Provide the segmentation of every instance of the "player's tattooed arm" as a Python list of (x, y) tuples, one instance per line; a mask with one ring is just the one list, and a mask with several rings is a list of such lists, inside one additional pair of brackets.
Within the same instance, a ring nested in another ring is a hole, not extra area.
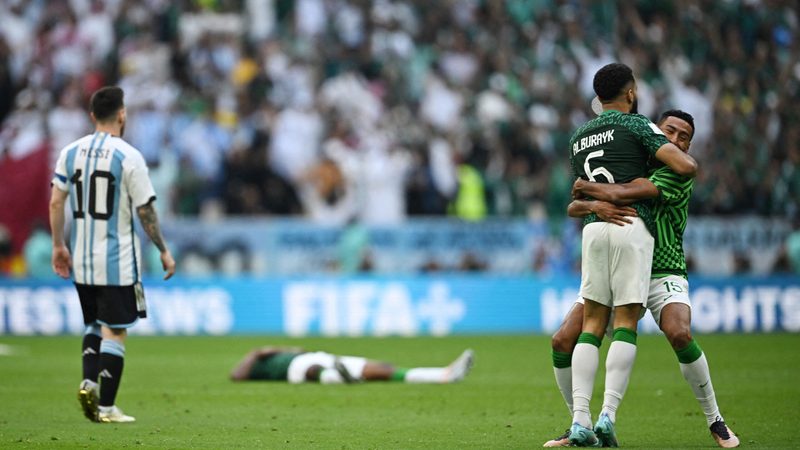
[(652, 182), (644, 178), (638, 178), (628, 183), (620, 184), (598, 183), (590, 182), (579, 178), (574, 182), (572, 193), (573, 199), (591, 198), (601, 200), (619, 205), (628, 205), (644, 199), (655, 198), (659, 196), (659, 190)]
[(156, 211), (152, 201), (144, 205), (137, 208), (137, 214), (146, 233), (157, 248), (162, 252), (166, 251), (166, 245), (162, 234), (160, 228)]
[(151, 240), (161, 253), (160, 257), (165, 274), (164, 281), (170, 278), (174, 275), (176, 268), (176, 264), (174, 259), (166, 245), (165, 241), (161, 232), (156, 211), (153, 205), (154, 197), (150, 202), (137, 208), (137, 213), (144, 229)]

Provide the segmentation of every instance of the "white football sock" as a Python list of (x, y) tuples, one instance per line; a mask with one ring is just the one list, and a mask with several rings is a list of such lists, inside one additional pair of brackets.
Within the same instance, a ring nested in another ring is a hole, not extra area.
[(606, 414), (612, 422), (616, 422), (616, 412), (624, 396), (629, 381), (636, 355), (637, 346), (628, 342), (622, 341), (613, 341), (610, 346), (606, 360), (606, 374), (604, 400), (603, 408), (600, 414)]
[(680, 368), (683, 375), (690, 386), (702, 408), (709, 426), (718, 420), (723, 420), (716, 401), (714, 389), (711, 380), (709, 367), (704, 353), (698, 359), (693, 362), (688, 364), (680, 363)]
[(572, 417), (573, 414), (572, 371), (572, 367), (559, 368), (553, 367), (557, 385)]
[(322, 384), (341, 384), (345, 382), (340, 373), (335, 369), (325, 369), (320, 372), (319, 382)]
[(573, 351), (572, 364), (572, 384), (573, 406), (573, 423), (577, 423), (587, 428), (592, 428), (592, 423), (589, 405), (592, 395), (595, 377), (599, 362), (599, 348), (593, 344), (585, 343), (578, 343)]
[(444, 383), (446, 380), (447, 368), (412, 368), (407, 371), (404, 380), (407, 383)]

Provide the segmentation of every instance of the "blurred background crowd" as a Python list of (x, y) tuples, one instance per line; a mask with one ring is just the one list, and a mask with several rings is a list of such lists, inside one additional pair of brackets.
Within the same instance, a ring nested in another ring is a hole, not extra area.
[[(164, 217), (300, 216), (322, 225), (401, 225), (410, 216), (454, 216), (470, 222), (505, 216), (548, 221), (554, 230), (562, 229), (572, 181), (566, 143), (576, 127), (591, 117), (592, 75), (604, 64), (617, 60), (629, 64), (637, 76), (640, 112), (652, 118), (668, 108), (680, 108), (695, 116), (696, 131), (691, 150), (702, 166), (690, 207), (693, 215), (752, 215), (796, 222), (800, 219), (800, 32), (797, 2), (777, 0), (664, 1), (600, 2), (585, 0), (138, 0), (5, 0), (0, 5), (0, 164), (4, 199), (40, 205), (59, 149), (92, 129), (85, 108), (93, 90), (112, 83), (125, 88), (129, 122), (124, 137), (144, 153), (160, 200), (158, 206)], [(6, 219), (12, 245), (18, 248), (46, 213), (46, 203), (34, 217)]]

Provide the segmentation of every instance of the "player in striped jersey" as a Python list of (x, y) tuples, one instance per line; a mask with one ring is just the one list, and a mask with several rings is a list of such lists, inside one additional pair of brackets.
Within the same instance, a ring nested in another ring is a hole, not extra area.
[[(717, 405), (707, 361), (702, 351), (691, 335), (691, 315), (686, 267), (682, 240), (688, 217), (688, 204), (693, 186), (693, 180), (676, 174), (667, 167), (653, 167), (648, 178), (639, 178), (627, 184), (600, 184), (577, 181), (574, 187), (575, 195), (591, 197), (596, 200), (575, 200), (569, 206), (569, 215), (582, 218), (591, 213), (610, 223), (624, 226), (637, 212), (628, 206), (633, 201), (651, 198), (658, 199), (650, 206), (655, 224), (655, 240), (649, 296), (646, 304), (676, 353), (682, 373), (692, 389), (703, 410), (712, 436), (722, 448), (738, 447), (739, 439), (726, 425)], [(583, 301), (579, 298), (554, 336), (552, 342), (554, 370), (557, 384), (571, 412), (572, 406), (571, 354), (580, 332), (583, 313)], [(692, 116), (678, 109), (663, 112), (658, 124), (669, 140), (687, 153), (694, 133), (694, 122)], [(569, 442), (566, 435), (545, 443), (545, 447), (566, 446)]]
[[(55, 273), (68, 279), (71, 272), (80, 299), (86, 330), (83, 340), (83, 378), (79, 390), (79, 400), (87, 419), (102, 422), (133, 422), (134, 418), (123, 413), (115, 404), (123, 368), (127, 330), (141, 317), (146, 317), (145, 301), (141, 283), (141, 256), (139, 239), (134, 230), (134, 210), (151, 241), (158, 247), (166, 280), (174, 274), (175, 262), (163, 239), (153, 203), (156, 199), (145, 162), (140, 152), (122, 139), (126, 118), (122, 90), (117, 87), (103, 87), (92, 95), (90, 116), (95, 125), (95, 132), (68, 145), (60, 152), (52, 182), (50, 213), (53, 247), (52, 262)], [(65, 208), (69, 200), (73, 218), (68, 249), (64, 238)]]

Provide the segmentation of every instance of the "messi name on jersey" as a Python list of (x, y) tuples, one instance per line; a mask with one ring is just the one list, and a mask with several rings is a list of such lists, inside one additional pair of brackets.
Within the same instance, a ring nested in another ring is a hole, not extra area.
[(112, 155), (112, 150), (108, 148), (88, 149), (90, 148), (80, 148), (80, 156), (84, 157), (93, 158), (100, 158), (107, 159)]
[(573, 145), (573, 154), (576, 154), (588, 148), (614, 141), (614, 128), (603, 132), (587, 136), (575, 141)]

